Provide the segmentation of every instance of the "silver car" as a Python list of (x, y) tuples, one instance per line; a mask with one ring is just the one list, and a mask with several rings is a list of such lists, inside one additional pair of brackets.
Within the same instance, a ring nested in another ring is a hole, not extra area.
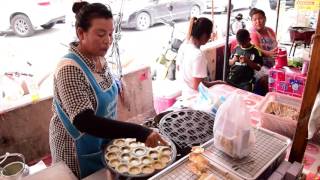
[(125, 0), (123, 7), (123, 17), (122, 21), (121, 26), (125, 28), (134, 28), (138, 30), (146, 30), (151, 26), (162, 21), (162, 19), (171, 20), (171, 17), (173, 20), (180, 19), (187, 19), (193, 16), (199, 16), (205, 9), (205, 4), (203, 0)]

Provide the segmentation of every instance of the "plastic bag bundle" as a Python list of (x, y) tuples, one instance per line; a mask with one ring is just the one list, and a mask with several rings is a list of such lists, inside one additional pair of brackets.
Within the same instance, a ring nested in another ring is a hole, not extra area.
[(214, 127), (214, 144), (216, 148), (222, 151), (230, 156), (234, 158), (240, 159), (246, 156), (253, 150), (255, 143), (255, 136), (250, 124), (251, 118), (247, 108), (242, 97), (238, 94), (232, 94), (220, 107), (217, 112)]
[(200, 83), (198, 88), (199, 94), (196, 102), (193, 106), (192, 108), (196, 110), (199, 110), (214, 114), (216, 114), (217, 111), (222, 103), (224, 102), (226, 98), (223, 96), (216, 95), (211, 93), (210, 95), (208, 88), (201, 83)]

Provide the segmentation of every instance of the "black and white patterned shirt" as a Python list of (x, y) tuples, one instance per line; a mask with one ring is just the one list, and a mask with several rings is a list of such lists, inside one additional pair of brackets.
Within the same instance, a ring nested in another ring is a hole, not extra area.
[[(90, 85), (90, 84), (82, 70), (77, 66), (68, 64), (57, 68), (57, 71), (54, 77), (54, 96), (61, 103), (61, 107), (68, 116), (72, 122), (77, 114), (89, 109), (95, 111), (97, 104), (93, 90)], [(75, 143), (64, 127), (53, 106), (53, 116), (50, 122), (49, 133), (49, 139), (50, 147), (53, 163), (56, 163), (60, 161), (64, 161), (78, 178), (80, 174), (75, 148)], [(70, 44), (70, 48), (69, 51), (75, 53), (80, 56), (90, 69), (101, 88), (105, 90), (109, 88), (112, 84), (112, 76), (104, 58), (100, 58), (103, 60), (103, 66), (102, 71), (98, 72), (94, 60), (88, 58), (81, 54), (77, 49), (78, 44), (74, 42)]]

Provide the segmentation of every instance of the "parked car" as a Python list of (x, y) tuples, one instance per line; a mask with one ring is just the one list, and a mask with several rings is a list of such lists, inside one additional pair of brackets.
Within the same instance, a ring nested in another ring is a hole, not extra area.
[[(293, 8), (295, 4), (295, 0), (286, 0), (286, 8)], [(279, 0), (269, 0), (270, 6), (271, 9), (275, 10), (277, 6), (277, 1)]]
[[(247, 9), (251, 7), (252, 7), (252, 1), (254, 0), (233, 0), (232, 3), (231, 8), (232, 10), (243, 9)], [(225, 12), (227, 11), (228, 1), (226, 0), (213, 0), (214, 2), (214, 12)], [(211, 12), (212, 8), (212, 0), (206, 0), (206, 11)]]
[(11, 0), (1, 4), (0, 10), (0, 32), (4, 32), (13, 31), (17, 35), (21, 37), (25, 37), (32, 36), (37, 29), (41, 28), (45, 29), (49, 29), (53, 27), (57, 22), (64, 22), (65, 17), (63, 13), (61, 4), (61, 0)]
[[(174, 20), (179, 19), (187, 19), (192, 16), (198, 16), (205, 10), (205, 5), (202, 0), (125, 0), (123, 7), (123, 17), (122, 21), (121, 26), (125, 28), (134, 28), (138, 30), (145, 30), (154, 24), (162, 22), (162, 19), (169, 19), (172, 17)], [(170, 6), (173, 9), (170, 13)], [(114, 5), (112, 8), (114, 9)]]

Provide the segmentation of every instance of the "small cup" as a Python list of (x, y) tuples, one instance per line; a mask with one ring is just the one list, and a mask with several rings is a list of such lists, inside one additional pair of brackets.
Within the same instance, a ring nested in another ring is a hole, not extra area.
[(153, 161), (153, 159), (152, 158), (148, 156), (145, 156), (141, 158), (141, 160), (142, 164), (143, 164), (147, 165), (152, 163)]
[[(17, 162), (12, 162), (8, 164), (4, 167), (2, 171), (2, 175), (8, 178), (8, 177), (14, 179), (18, 179), (22, 177), (24, 169), (24, 164), (21, 162), (15, 161)], [(1, 173), (0, 175), (1, 177)]]
[(133, 154), (139, 157), (144, 156), (146, 153), (146, 149), (143, 147), (138, 147), (133, 150)]
[(128, 146), (125, 146), (121, 147), (121, 152), (125, 153), (129, 153), (131, 150), (132, 149)]
[(133, 166), (137, 166), (141, 164), (141, 160), (135, 157), (134, 157), (129, 160), (129, 164)]
[(129, 146), (133, 148), (137, 147), (138, 145), (139, 144), (135, 141), (131, 141), (133, 142), (129, 142)]
[(170, 156), (172, 153), (172, 152), (171, 148), (167, 147), (163, 147), (162, 149), (161, 147), (161, 154), (168, 155)]
[(128, 153), (123, 153), (123, 155), (122, 153), (120, 157), (121, 159), (122, 160), (126, 162), (129, 161), (130, 157), (130, 154)]
[(141, 168), (137, 166), (131, 166), (128, 171), (129, 174), (136, 175), (141, 173)]
[(155, 150), (151, 150), (150, 152), (149, 150), (149, 156), (153, 159), (157, 159), (159, 156), (159, 152)]
[(110, 160), (115, 159), (118, 157), (117, 153), (113, 152), (108, 152), (105, 156), (106, 159), (110, 161)]
[(155, 170), (155, 168), (153, 166), (149, 165), (145, 165), (143, 166), (142, 166), (141, 170), (143, 174), (152, 174)]
[(126, 138), (126, 142), (128, 143), (132, 142), (136, 142), (136, 138)]
[(170, 162), (171, 161), (171, 157), (168, 155), (163, 155), (165, 154), (161, 155), (159, 158), (159, 162), (160, 161), (164, 164), (166, 164)]
[(109, 161), (109, 165), (112, 167), (118, 167), (116, 166), (120, 165), (120, 163), (121, 163), (119, 159), (113, 159)]
[(109, 152), (118, 152), (120, 149), (120, 147), (115, 145), (110, 145), (110, 147), (109, 145), (107, 149), (108, 151)]
[(128, 172), (129, 168), (128, 165), (124, 164), (121, 164), (117, 166), (116, 169), (119, 173), (124, 173)]
[(125, 139), (117, 139), (115, 140), (114, 140), (113, 144), (118, 146), (122, 146), (125, 145)]
[(165, 163), (164, 165), (161, 161), (154, 161), (152, 165), (154, 168), (154, 169), (159, 170), (163, 169), (165, 167)]

